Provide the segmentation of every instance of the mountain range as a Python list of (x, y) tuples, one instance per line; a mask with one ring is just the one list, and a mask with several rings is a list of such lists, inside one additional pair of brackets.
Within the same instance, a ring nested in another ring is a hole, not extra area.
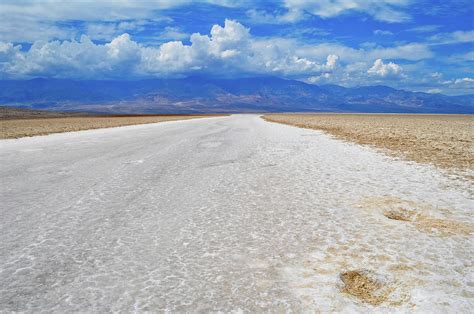
[(255, 112), (365, 112), (400, 113), (474, 113), (474, 95), (451, 96), (399, 90), (385, 86), (371, 86), (348, 88), (336, 85), (313, 85), (298, 81), (269, 77), (230, 79), (211, 79), (200, 77), (189, 77), (180, 79), (154, 79), (130, 81), (46, 79), (41, 78), (26, 80), (0, 80), (0, 105), (34, 109), (42, 109), (58, 111), (83, 111), (97, 113), (212, 113)]

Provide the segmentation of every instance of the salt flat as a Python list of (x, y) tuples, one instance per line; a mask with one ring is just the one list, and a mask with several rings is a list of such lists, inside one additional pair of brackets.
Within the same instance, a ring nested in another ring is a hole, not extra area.
[[(395, 159), (369, 148), (334, 139), (320, 132), (267, 122), (255, 115), (230, 116), (59, 134), (40, 137), (0, 141), (1, 178), (0, 311), (170, 311), (174, 312), (239, 311), (367, 311), (469, 312), (474, 308), (473, 243), (474, 205), (470, 182), (454, 180), (433, 167)], [(352, 269), (364, 274), (380, 283), (381, 303), (352, 295), (341, 279), (341, 274)]]

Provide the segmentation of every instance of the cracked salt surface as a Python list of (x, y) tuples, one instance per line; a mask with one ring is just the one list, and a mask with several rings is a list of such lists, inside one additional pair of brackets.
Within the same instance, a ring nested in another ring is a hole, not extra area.
[[(374, 310), (382, 312), (470, 312), (474, 308), (472, 187), (468, 182), (455, 181), (434, 168), (393, 159), (371, 149), (340, 141), (318, 132), (265, 122), (256, 116), (236, 116), (81, 132), (0, 142), (1, 174), (0, 311), (192, 311), (339, 311), (346, 312)], [(344, 286), (345, 274), (356, 274), (355, 279), (369, 278), (368, 285)]]

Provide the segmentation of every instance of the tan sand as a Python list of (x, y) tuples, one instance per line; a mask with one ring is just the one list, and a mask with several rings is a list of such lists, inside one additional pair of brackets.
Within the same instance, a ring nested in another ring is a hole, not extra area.
[(92, 116), (88, 117), (43, 118), (31, 119), (14, 119), (0, 120), (0, 139), (16, 138), (43, 135), (54, 133), (58, 133), (91, 129), (106, 128), (131, 125), (154, 123), (168, 121), (182, 120), (198, 118), (209, 117), (204, 115), (164, 115), (162, 116), (155, 115), (151, 116), (112, 116), (96, 117)]
[(374, 146), (378, 148), (387, 149), (389, 153), (421, 163), (429, 163), (445, 169), (466, 170), (474, 170), (474, 115), (399, 115), (377, 114), (272, 114), (263, 116), (266, 120), (306, 128), (321, 130), (348, 141)]
[(389, 286), (384, 285), (383, 283), (379, 281), (366, 271), (354, 270), (350, 270), (352, 271), (347, 271), (340, 274), (340, 278), (343, 283), (342, 292), (346, 293), (353, 296), (362, 301), (374, 305), (378, 305), (387, 300), (389, 295), (392, 291)]

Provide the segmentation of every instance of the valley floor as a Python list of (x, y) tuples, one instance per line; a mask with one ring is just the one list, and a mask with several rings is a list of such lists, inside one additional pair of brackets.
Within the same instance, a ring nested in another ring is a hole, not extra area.
[(218, 311), (271, 312), (357, 311), (470, 312), (474, 306), (474, 229), (472, 184), (465, 180), (455, 180), (433, 166), (396, 159), (371, 148), (338, 140), (321, 132), (268, 122), (255, 115), (230, 116), (142, 125), (0, 141), (0, 217), (0, 311), (55, 312), (86, 311), (90, 312), (127, 311), (214, 312)]
[(155, 123), (169, 121), (184, 120), (197, 118), (210, 117), (203, 115), (145, 115), (141, 116), (137, 115), (123, 116), (86, 116), (78, 117), (73, 115), (64, 117), (57, 116), (52, 118), (46, 117), (44, 118), (40, 115), (34, 119), (28, 118), (22, 118), (18, 119), (12, 118), (0, 120), (0, 139), (17, 138), (51, 134), (52, 133), (59, 133), (103, 128), (107, 128), (132, 125)]
[(384, 149), (393, 155), (424, 163), (430, 163), (442, 168), (457, 171), (474, 171), (474, 115), (428, 115), (418, 114), (414, 115), (406, 114), (271, 114), (264, 117), (269, 121), (287, 124), (305, 128), (315, 129), (324, 131), (339, 138)]

